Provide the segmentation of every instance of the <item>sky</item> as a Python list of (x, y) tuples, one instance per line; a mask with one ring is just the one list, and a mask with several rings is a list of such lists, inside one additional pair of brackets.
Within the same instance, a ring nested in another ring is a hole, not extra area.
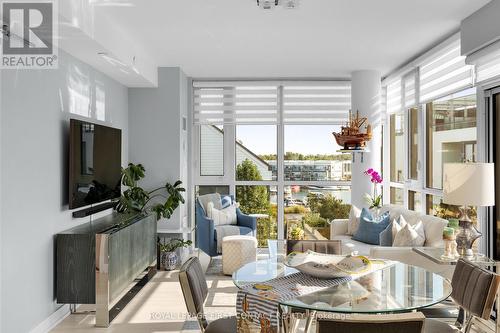
[[(337, 150), (341, 148), (337, 145), (331, 132), (340, 130), (340, 126), (330, 125), (285, 125), (285, 152), (292, 152), (306, 154), (335, 154)], [(253, 152), (257, 154), (277, 154), (277, 127), (273, 125), (241, 125), (237, 126), (236, 135), (237, 139), (245, 146)]]

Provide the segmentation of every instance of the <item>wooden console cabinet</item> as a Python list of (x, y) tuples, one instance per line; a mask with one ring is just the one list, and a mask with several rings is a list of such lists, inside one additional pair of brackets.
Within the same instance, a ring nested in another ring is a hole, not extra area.
[(115, 213), (92, 222), (84, 224), (60, 233), (56, 235), (56, 276), (57, 302), (65, 304), (96, 304), (96, 325), (106, 327), (109, 323), (109, 307), (125, 289), (133, 282), (135, 278), (156, 262), (156, 234), (157, 226), (155, 217), (151, 215), (124, 215)]

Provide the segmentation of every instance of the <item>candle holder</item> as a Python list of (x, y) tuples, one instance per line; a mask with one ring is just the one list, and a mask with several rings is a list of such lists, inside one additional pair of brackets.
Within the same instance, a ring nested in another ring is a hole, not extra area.
[(459, 254), (457, 250), (456, 233), (455, 229), (451, 227), (445, 227), (443, 231), (444, 248), (444, 252), (442, 256), (441, 255), (442, 259), (447, 260), (455, 260), (458, 256), (459, 258)]

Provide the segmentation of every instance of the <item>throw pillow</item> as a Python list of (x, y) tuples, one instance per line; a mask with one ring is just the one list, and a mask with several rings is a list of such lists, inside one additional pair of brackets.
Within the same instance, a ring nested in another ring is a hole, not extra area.
[(357, 232), (359, 225), (359, 221), (361, 213), (360, 209), (353, 205), (352, 204), (351, 209), (349, 215), (348, 225), (348, 229), (347, 234), (349, 235), (353, 235)]
[(225, 196), (221, 198), (221, 206), (222, 206), (221, 208), (223, 209), (228, 207), (232, 204), (232, 200), (230, 196)]
[(405, 218), (401, 215), (396, 219), (393, 220), (392, 227), (392, 240), (394, 240), (397, 233), (408, 224)]
[(379, 245), (384, 246), (392, 246), (393, 240), (393, 236), (392, 232), (393, 226), (394, 223), (398, 223), (396, 221), (392, 221), (386, 228), (386, 229), (379, 234)]
[(392, 246), (410, 247), (423, 246), (425, 242), (425, 234), (423, 224), (420, 220), (416, 225), (413, 226), (408, 223), (397, 233)]
[(231, 205), (228, 207), (219, 210), (214, 207), (214, 204), (211, 202), (207, 204), (207, 217), (214, 221), (214, 226), (226, 225), (233, 224), (237, 224), (237, 220), (236, 207), (235, 205)]
[(379, 234), (386, 229), (390, 222), (390, 218), (388, 212), (375, 219), (372, 215), (367, 209), (363, 208), (361, 212), (358, 230), (356, 232), (352, 239), (374, 245), (379, 245)]

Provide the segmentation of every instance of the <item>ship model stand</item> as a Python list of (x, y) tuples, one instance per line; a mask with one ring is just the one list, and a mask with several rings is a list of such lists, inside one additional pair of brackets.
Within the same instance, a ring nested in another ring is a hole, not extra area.
[[(342, 152), (351, 151), (362, 151), (366, 148), (366, 143), (371, 140), (372, 136), (372, 129), (370, 124), (367, 124), (367, 117), (359, 117), (359, 111), (357, 111), (355, 117), (352, 116), (352, 112), (349, 110), (349, 120), (346, 125), (341, 127), (341, 131), (339, 133), (335, 132), (332, 133), (336, 141), (339, 146), (343, 147)], [(365, 128), (365, 133), (361, 132), (361, 128), (364, 126)]]

